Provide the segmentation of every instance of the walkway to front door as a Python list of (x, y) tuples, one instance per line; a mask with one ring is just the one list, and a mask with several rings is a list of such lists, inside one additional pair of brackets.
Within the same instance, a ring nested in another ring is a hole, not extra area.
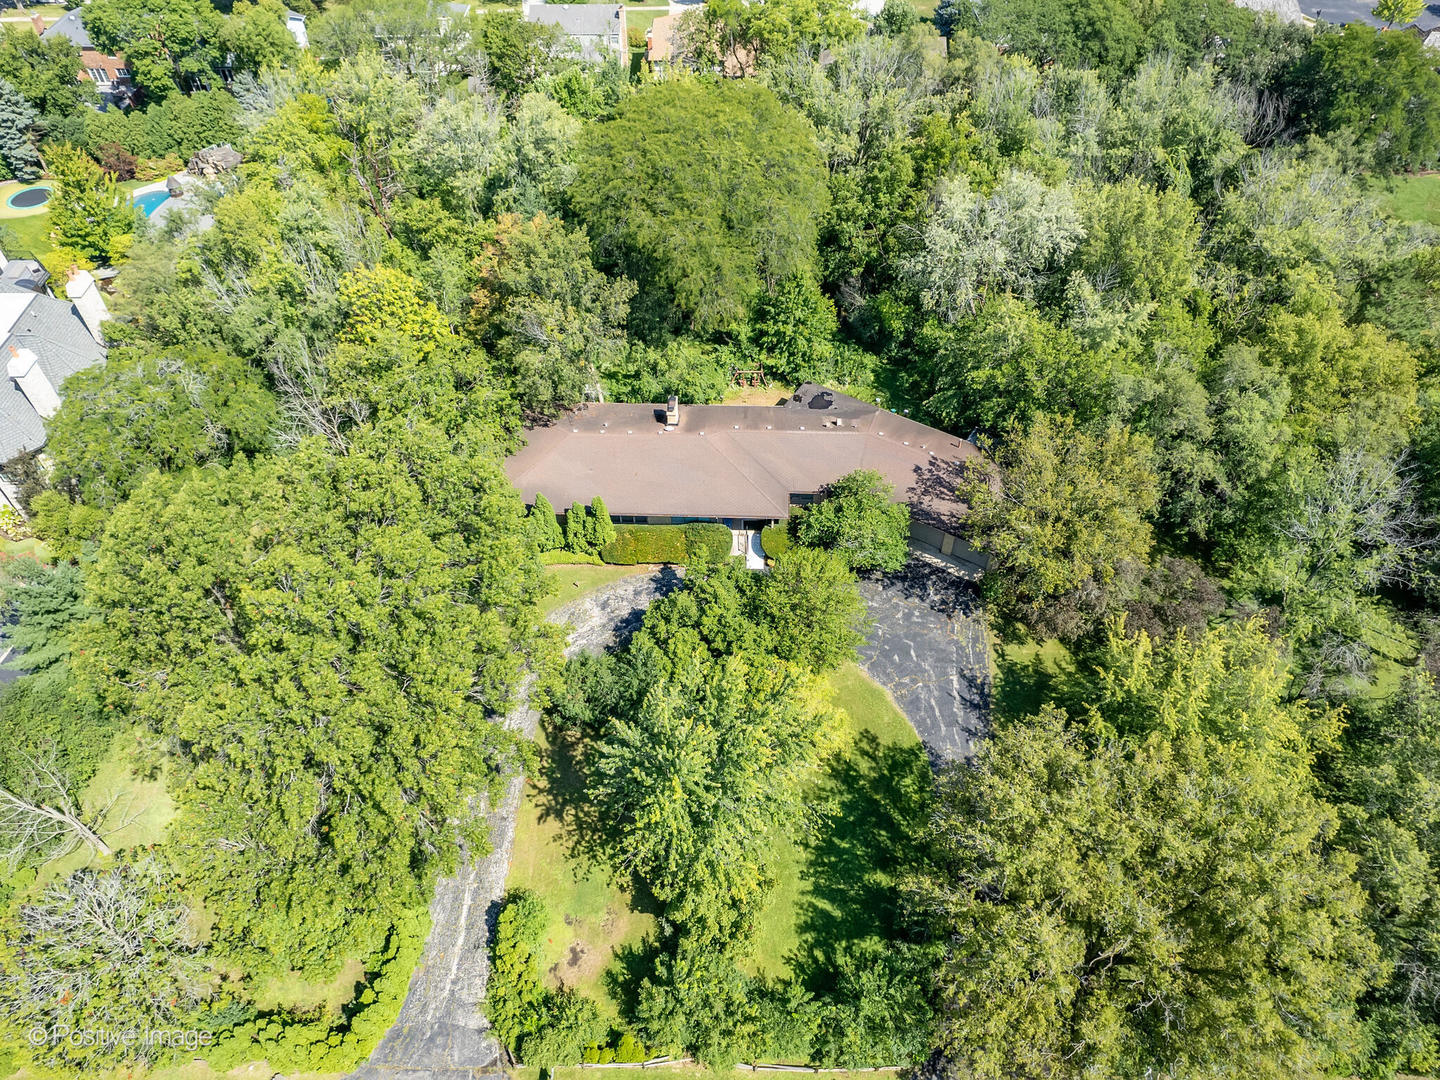
[(744, 556), (747, 569), (762, 571), (765, 567), (765, 556), (760, 541), (761, 533), (757, 530), (732, 529), (732, 556)]

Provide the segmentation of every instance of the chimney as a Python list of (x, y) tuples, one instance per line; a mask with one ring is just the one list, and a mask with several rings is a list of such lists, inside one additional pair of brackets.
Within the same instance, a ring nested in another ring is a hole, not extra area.
[(31, 15), (30, 20), (37, 36), (43, 35), (46, 29), (46, 25), (42, 17), (38, 12)]
[(666, 412), (666, 422), (667, 426), (676, 426), (679, 424), (680, 412), (678, 398), (675, 394), (668, 397)]
[(38, 358), (34, 352), (28, 349), (17, 349), (12, 345), (10, 349), (11, 356), (8, 365), (8, 373), (36, 411), (44, 419), (48, 419), (59, 409), (61, 402), (54, 388), (38, 364)]
[(105, 344), (101, 325), (110, 315), (93, 276), (87, 271), (72, 266), (67, 274), (66, 294), (94, 339), (100, 344)]

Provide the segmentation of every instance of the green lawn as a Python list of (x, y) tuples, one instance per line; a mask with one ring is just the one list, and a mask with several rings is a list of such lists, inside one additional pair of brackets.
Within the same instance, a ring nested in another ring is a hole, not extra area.
[[(117, 734), (108, 754), (81, 795), (83, 805), (90, 811), (106, 806), (110, 807), (100, 833), (113, 850), (138, 847), (161, 842), (176, 809), (166, 786), (163, 766), (156, 755), (146, 749), (143, 736), (137, 729)], [(35, 886), (100, 861), (90, 848), (83, 846), (60, 858), (53, 859), (40, 867)]]
[(545, 576), (553, 582), (556, 591), (540, 603), (541, 613), (545, 615), (589, 592), (609, 583), (634, 575), (650, 572), (651, 568), (643, 566), (619, 566), (579, 564), (567, 565), (563, 564), (544, 567)]
[(340, 1018), (344, 1006), (354, 999), (356, 984), (363, 981), (365, 973), (364, 961), (357, 957), (344, 961), (336, 975), (326, 979), (306, 979), (299, 971), (256, 978), (253, 989), (253, 1005), (263, 1013), (283, 1009), (298, 1015), (312, 1015), (323, 1012), (334, 1018)]
[(1399, 176), (1372, 183), (1369, 189), (1390, 216), (1402, 221), (1421, 221), (1440, 226), (1440, 173), (1426, 175)]
[(551, 917), (544, 940), (542, 961), (549, 983), (579, 988), (613, 1015), (614, 1007), (602, 986), (602, 975), (620, 949), (637, 944), (654, 925), (654, 916), (638, 909), (633, 897), (588, 855), (571, 850), (577, 816), (588, 806), (567, 745), (551, 746), (543, 736), (539, 741), (544, 765), (537, 776), (528, 779), (518, 819), (507, 886), (511, 889), (527, 889), (544, 899)]
[(930, 769), (918, 736), (886, 691), (850, 663), (828, 677), (828, 699), (843, 715), (845, 747), (824, 770), (808, 800), (812, 813), (779, 841), (775, 855), (776, 887), (758, 923), (754, 967), (757, 973), (804, 975), (824, 963), (837, 944), (885, 933), (894, 914), (893, 877), (911, 849), (914, 832), (923, 821), (922, 799), (930, 781)]
[(994, 650), (995, 662), (994, 702), (996, 714), (1001, 717), (1016, 718), (1030, 715), (1055, 698), (1061, 684), (1074, 668), (1074, 661), (1068, 649), (1058, 640), (1050, 639), (1038, 642), (1030, 638), (999, 644)]
[[(7, 218), (0, 221), (0, 246), (9, 258), (29, 258), (38, 259), (50, 250), (49, 232), (50, 222), (48, 212), (29, 216)], [(11, 236), (15, 243), (9, 243)]]

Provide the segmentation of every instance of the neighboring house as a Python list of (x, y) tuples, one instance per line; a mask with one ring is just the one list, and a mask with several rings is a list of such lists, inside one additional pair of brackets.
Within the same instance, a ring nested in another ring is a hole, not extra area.
[(752, 531), (788, 518), (792, 507), (813, 502), (827, 485), (858, 468), (880, 472), (910, 508), (912, 546), (971, 569), (982, 565), (982, 558), (960, 537), (966, 508), (956, 495), (962, 464), (980, 453), (976, 445), (853, 397), (806, 383), (779, 406), (710, 405), (586, 404), (559, 417), (554, 423), (526, 430), (527, 445), (506, 461), (506, 472), (528, 504), (541, 492), (557, 508), (601, 497), (616, 522), (662, 524), (715, 520), (735, 530)]
[[(674, 67), (683, 50), (680, 32), (680, 20), (688, 15), (691, 9), (682, 8), (677, 12), (672, 4), (671, 13), (656, 18), (647, 32), (646, 43), (646, 59), (655, 75), (662, 75)], [(728, 78), (752, 76), (755, 72), (755, 58), (752, 51), (740, 46), (725, 55), (722, 64), (716, 66), (716, 72)], [(681, 59), (683, 66), (692, 69), (695, 65), (693, 60)]]
[(582, 59), (597, 61), (614, 55), (623, 61), (628, 55), (627, 25), (625, 7), (602, 4), (551, 4), (526, 2), (522, 6), (523, 17), (526, 21), (556, 26), (577, 42)]
[(115, 104), (130, 105), (135, 92), (131, 75), (122, 58), (97, 51), (81, 20), (79, 8), (67, 12), (58, 20), (47, 28), (39, 15), (32, 16), (32, 22), (41, 38), (64, 37), (80, 48), (82, 69), (77, 78), (92, 81), (103, 98)]
[[(110, 316), (92, 274), (73, 268), (65, 287), (67, 300), (56, 299), (44, 290), (44, 269), (27, 261), (8, 261), (0, 252), (0, 360), (6, 364), (6, 378), (0, 386), (0, 463), (43, 446), (45, 439), (44, 422), (60, 408), (60, 387), (68, 376), (103, 361), (106, 355), (101, 323)], [(19, 509), (13, 488), (0, 479), (0, 505)]]
[(286, 8), (285, 15), (285, 28), (290, 32), (299, 48), (304, 49), (308, 48), (308, 34), (305, 15)]

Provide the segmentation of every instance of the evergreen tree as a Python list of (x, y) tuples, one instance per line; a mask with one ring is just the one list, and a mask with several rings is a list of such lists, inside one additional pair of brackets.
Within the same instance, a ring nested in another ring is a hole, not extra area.
[(37, 112), (8, 80), (0, 78), (0, 160), (15, 178), (24, 181), (36, 180), (41, 174), (40, 158), (29, 131), (39, 116)]
[(537, 549), (542, 552), (559, 550), (565, 546), (565, 536), (553, 507), (543, 493), (537, 493), (529, 514), (532, 532), (535, 538)]
[(589, 506), (589, 537), (595, 552), (599, 552), (616, 539), (616, 531), (602, 498), (596, 495)]
[(586, 508), (579, 501), (572, 503), (566, 514), (564, 526), (565, 549), (577, 554), (591, 554)]

